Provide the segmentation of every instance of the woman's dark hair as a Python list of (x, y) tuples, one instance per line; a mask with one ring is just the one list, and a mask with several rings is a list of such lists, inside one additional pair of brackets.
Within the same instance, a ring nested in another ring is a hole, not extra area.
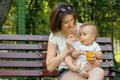
[(61, 30), (61, 23), (63, 18), (67, 15), (73, 14), (72, 15), (74, 16), (75, 22), (76, 20), (76, 14), (74, 9), (73, 8), (73, 7), (66, 3), (61, 3), (57, 5), (52, 9), (52, 10), (50, 14), (50, 20), (49, 18), (50, 23), (49, 21), (50, 25), (50, 28), (52, 33), (55, 33)]

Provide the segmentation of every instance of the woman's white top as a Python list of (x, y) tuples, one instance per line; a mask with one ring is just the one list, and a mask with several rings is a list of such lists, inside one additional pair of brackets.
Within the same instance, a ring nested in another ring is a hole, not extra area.
[[(49, 39), (49, 41), (57, 46), (57, 53), (55, 54), (59, 55), (66, 47), (66, 39), (61, 32), (57, 32), (54, 36), (51, 32)], [(65, 68), (69, 68), (65, 65), (64, 61), (64, 59), (60, 64), (58, 68), (58, 69)], [(83, 24), (79, 23), (76, 23), (77, 28), (79, 31), (79, 27)]]

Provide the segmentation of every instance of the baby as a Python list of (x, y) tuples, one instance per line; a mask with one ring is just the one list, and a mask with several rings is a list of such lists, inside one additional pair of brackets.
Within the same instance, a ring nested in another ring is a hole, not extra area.
[[(95, 41), (95, 40), (97, 36), (97, 30), (96, 25), (95, 25), (91, 23), (84, 23), (81, 27), (80, 25), (78, 40), (77, 39), (74, 35), (69, 35), (67, 38), (66, 43), (67, 41), (67, 45), (68, 47), (72, 46), (74, 49), (72, 53), (71, 52), (71, 57), (75, 59), (76, 59), (76, 61), (77, 65), (80, 65), (80, 68), (77, 66), (73, 63), (74, 65), (73, 69), (78, 72), (80, 73), (78, 74), (82, 74), (86, 75), (83, 77), (89, 77), (88, 70), (89, 72), (92, 68), (97, 67), (99, 66), (100, 68), (100, 60), (102, 59), (102, 53), (100, 47)], [(91, 58), (90, 57), (88, 61), (88, 58), (86, 61), (86, 56), (88, 51), (92, 51), (90, 52), (94, 54), (90, 56), (92, 57)], [(65, 61), (68, 66), (70, 63), (69, 59), (70, 61), (70, 59), (66, 57)], [(96, 64), (96, 60), (97, 62), (98, 60), (99, 64)]]

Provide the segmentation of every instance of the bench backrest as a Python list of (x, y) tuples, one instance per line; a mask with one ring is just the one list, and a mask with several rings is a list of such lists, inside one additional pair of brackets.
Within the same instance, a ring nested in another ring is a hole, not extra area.
[[(49, 36), (45, 35), (9, 35), (1, 34), (0, 37), (0, 76), (37, 76), (42, 77), (49, 76), (53, 77), (57, 76), (57, 71), (55, 71), (51, 73), (48, 71), (47, 71), (45, 62), (46, 56), (47, 47), (47, 43)], [(108, 68), (114, 67), (113, 57), (113, 53), (112, 42), (110, 38), (100, 37), (98, 37), (96, 41), (100, 44), (103, 54), (103, 58), (101, 62), (102, 62), (101, 67), (103, 67), (105, 71), (105, 75), (107, 78), (107, 76), (111, 77), (115, 76), (115, 73), (110, 73)]]

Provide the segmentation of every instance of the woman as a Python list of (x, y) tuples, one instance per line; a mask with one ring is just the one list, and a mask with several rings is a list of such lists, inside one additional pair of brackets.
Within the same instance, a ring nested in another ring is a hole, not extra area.
[[(58, 77), (59, 79), (60, 80), (100, 80), (98, 79), (94, 79), (96, 78), (90, 75), (88, 79), (85, 78), (80, 76), (77, 72), (73, 72), (75, 71), (71, 68), (73, 67), (72, 65), (67, 67), (67, 66), (64, 62), (65, 57), (72, 52), (73, 49), (70, 48), (66, 46), (66, 39), (68, 35), (73, 34), (77, 37), (79, 28), (80, 24), (81, 25), (80, 23), (76, 23), (76, 14), (72, 6), (69, 5), (65, 3), (61, 3), (59, 4), (53, 8), (50, 14), (50, 25), (51, 33), (49, 38), (47, 54), (46, 65), (47, 65), (47, 69), (51, 72), (57, 69), (58, 67), (59, 73)], [(103, 72), (104, 71), (99, 68), (95, 68), (88, 72), (93, 75), (94, 75), (94, 74), (99, 76), (100, 74), (104, 76)], [(73, 61), (72, 58), (71, 61)], [(80, 67), (79, 64), (78, 67)]]

